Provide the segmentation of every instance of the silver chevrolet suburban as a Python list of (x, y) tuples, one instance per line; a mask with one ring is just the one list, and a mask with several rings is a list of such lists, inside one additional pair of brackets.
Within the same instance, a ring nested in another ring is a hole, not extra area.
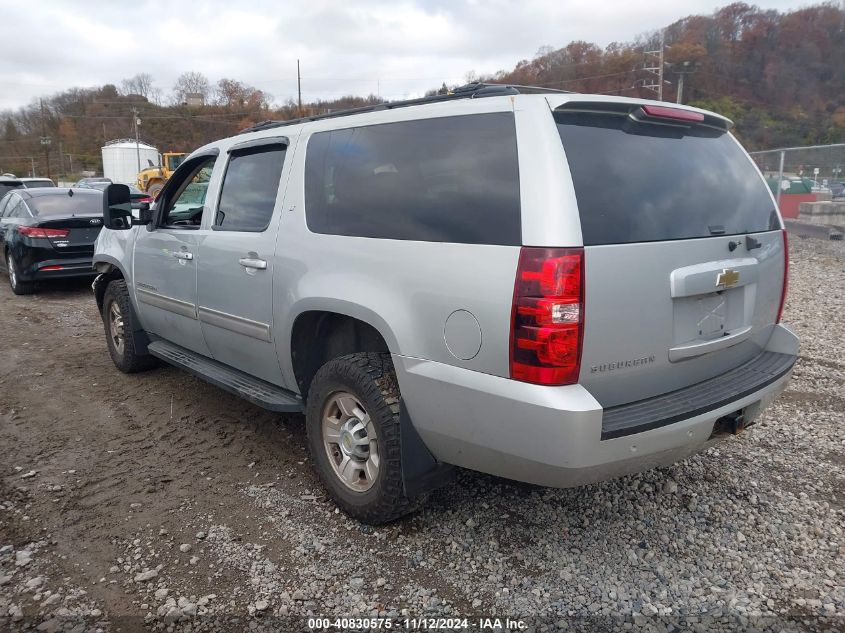
[(753, 162), (730, 132), (731, 122), (711, 112), (653, 101), (475, 84), (445, 95), (290, 121), (268, 122), (192, 152), (165, 186), (152, 210), (132, 217), (127, 188), (113, 184), (104, 195), (104, 226), (96, 245), (94, 288), (111, 356), (119, 369), (131, 374), (164, 360), (274, 412), (303, 412), (315, 469), (332, 498), (345, 512), (365, 522), (382, 523), (408, 512), (458, 466), (545, 486), (570, 487), (672, 463), (748, 426), (786, 385), (797, 356), (799, 340), (781, 322), (787, 279), (787, 238), (775, 201)]

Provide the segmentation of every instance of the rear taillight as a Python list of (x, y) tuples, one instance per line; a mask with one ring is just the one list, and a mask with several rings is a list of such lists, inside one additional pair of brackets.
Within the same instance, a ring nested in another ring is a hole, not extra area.
[(146, 203), (151, 204), (155, 201), (152, 197), (148, 196), (140, 198), (139, 198), (135, 200), (135, 202), (140, 203)]
[(54, 229), (37, 227), (23, 226), (19, 226), (17, 230), (20, 235), (32, 238), (65, 238), (69, 236), (69, 230), (65, 229)]
[(786, 229), (782, 229), (784, 267), (782, 285), (782, 291), (778, 310), (777, 314), (776, 323), (780, 323), (786, 299), (788, 287), (789, 261), (788, 244), (788, 238)]
[(511, 326), (510, 374), (512, 379), (546, 385), (562, 385), (578, 382), (583, 334), (584, 302), (584, 253), (582, 248), (562, 248), (523, 247), (520, 254), (514, 292)]

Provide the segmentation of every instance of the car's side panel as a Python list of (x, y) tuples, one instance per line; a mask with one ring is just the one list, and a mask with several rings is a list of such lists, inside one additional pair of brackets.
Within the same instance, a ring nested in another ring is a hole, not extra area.
[(522, 221), (522, 243), (527, 246), (572, 247), (583, 245), (575, 194), (565, 155), (547, 102), (543, 99), (519, 99), (515, 108), (515, 119), (518, 143)]

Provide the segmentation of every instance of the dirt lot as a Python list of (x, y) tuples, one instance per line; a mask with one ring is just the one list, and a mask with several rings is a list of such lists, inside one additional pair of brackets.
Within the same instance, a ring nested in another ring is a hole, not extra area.
[(671, 468), (574, 490), (546, 490), (464, 471), (454, 484), (435, 493), (423, 512), (381, 529), (366, 528), (338, 513), (325, 497), (307, 461), (302, 417), (273, 415), (169, 367), (129, 377), (113, 368), (88, 284), (51, 284), (34, 297), (15, 297), (3, 281), (0, 295), (0, 628), (54, 630), (238, 629), (242, 627), (284, 629), (303, 623), (292, 616), (521, 616), (540, 629), (576, 623), (621, 622), (662, 627), (676, 621), (697, 629), (845, 627), (845, 310), (845, 244), (794, 238), (790, 297), (785, 318), (803, 338), (802, 356), (791, 387), (752, 430)]

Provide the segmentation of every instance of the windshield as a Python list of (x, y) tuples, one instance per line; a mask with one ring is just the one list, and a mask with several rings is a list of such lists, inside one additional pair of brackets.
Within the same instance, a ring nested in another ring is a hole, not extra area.
[(184, 156), (168, 156), (167, 159), (169, 167), (167, 168), (172, 171), (173, 171), (183, 162)]
[(729, 134), (702, 126), (686, 128), (632, 122), (627, 116), (574, 112), (556, 113), (555, 117), (571, 172), (580, 214), (584, 244), (589, 245), (672, 240), (767, 231), (781, 228), (772, 198), (757, 169)]
[(87, 195), (76, 193), (73, 197), (61, 192), (62, 194), (34, 196), (26, 202), (35, 216), (72, 215), (102, 215), (102, 196), (94, 194)]

